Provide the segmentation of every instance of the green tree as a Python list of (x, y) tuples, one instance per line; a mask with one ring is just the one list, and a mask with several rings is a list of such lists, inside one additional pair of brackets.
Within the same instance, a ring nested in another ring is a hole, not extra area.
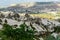
[(11, 18), (12, 19), (11, 13), (9, 13), (7, 17), (7, 18)]
[(3, 22), (8, 23), (6, 19), (5, 20), (5, 21)]
[(44, 40), (56, 40), (56, 38), (51, 35), (48, 35), (47, 38), (46, 36)]
[(11, 25), (5, 23), (4, 25), (3, 23), (3, 29), (1, 33), (2, 33), (2, 37), (1, 35), (2, 40), (35, 40), (32, 38), (36, 38), (35, 37), (34, 33), (35, 35), (35, 31), (31, 29), (29, 29), (29, 26), (28, 26), (24, 23), (20, 25), (20, 28), (13, 29), (13, 26), (9, 26)]
[(56, 40), (60, 40), (60, 34), (58, 35), (57, 36)]
[(0, 24), (2, 24), (2, 19), (0, 19)]
[(60, 26), (56, 26), (58, 27), (54, 27), (54, 32), (59, 33), (60, 31)]
[(4, 18), (6, 16), (1, 13), (0, 16), (0, 18)]

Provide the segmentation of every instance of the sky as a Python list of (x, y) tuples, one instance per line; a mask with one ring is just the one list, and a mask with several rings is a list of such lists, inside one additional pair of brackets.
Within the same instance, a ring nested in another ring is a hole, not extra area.
[(26, 2), (44, 2), (55, 1), (60, 1), (60, 0), (0, 0), (0, 7), (3, 6), (9, 6), (10, 4), (14, 4)]

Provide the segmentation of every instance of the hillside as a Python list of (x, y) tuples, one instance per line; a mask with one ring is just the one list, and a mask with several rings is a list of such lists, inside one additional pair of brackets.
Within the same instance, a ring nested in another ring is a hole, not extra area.
[(27, 9), (28, 12), (32, 12), (36, 13), (41, 12), (45, 12), (56, 11), (60, 11), (59, 9), (60, 9), (59, 3), (60, 4), (59, 2), (34, 2), (36, 3), (28, 2), (30, 3), (25, 3), (13, 4), (8, 7), (4, 8), (1, 8), (0, 11), (10, 11), (18, 13), (24, 12), (22, 13), (25, 13)]

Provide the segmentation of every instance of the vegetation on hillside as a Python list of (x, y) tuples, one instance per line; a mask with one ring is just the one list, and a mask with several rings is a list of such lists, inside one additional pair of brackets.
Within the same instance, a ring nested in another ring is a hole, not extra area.
[[(48, 25), (44, 25), (41, 20), (41, 18), (31, 18), (30, 15), (26, 14), (24, 17), (24, 19), (22, 20), (18, 18), (20, 18), (21, 17), (17, 14), (14, 14), (12, 17), (9, 13), (9, 16), (5, 17), (4, 17), (0, 15), (2, 19), (1, 18), (0, 21), (0, 25), (4, 26), (3, 27), (0, 31), (0, 40), (56, 40), (60, 40), (60, 26), (55, 26), (51, 21), (51, 24), (48, 23)], [(12, 25), (8, 24), (8, 23), (7, 19), (5, 19), (4, 23), (2, 23), (3, 21), (1, 20), (4, 18), (13, 19), (14, 17), (14, 21), (15, 20), (19, 22), (18, 20), (19, 20), (23, 21), (23, 23), (19, 25), (15, 24), (17, 25)], [(46, 29), (46, 31), (40, 31), (39, 33), (33, 25), (34, 22), (35, 24), (39, 25), (39, 28), (40, 26), (43, 30)], [(53, 29), (55, 30), (51, 32), (49, 29), (49, 27), (52, 23), (53, 26), (51, 30)], [(55, 39), (54, 35), (53, 37), (52, 35), (53, 33), (57, 33), (58, 34)], [(25, 22), (26, 22), (29, 21), (30, 23), (29, 27)], [(24, 20), (25, 18), (27, 19), (25, 20)], [(49, 19), (48, 22), (50, 22)], [(42, 38), (43, 39), (41, 39), (41, 38)]]

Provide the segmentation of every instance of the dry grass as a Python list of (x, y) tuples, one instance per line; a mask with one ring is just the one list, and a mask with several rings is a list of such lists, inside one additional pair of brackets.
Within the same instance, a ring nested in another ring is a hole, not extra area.
[(36, 17), (46, 18), (51, 19), (55, 19), (55, 16), (51, 14), (30, 14), (31, 16)]

